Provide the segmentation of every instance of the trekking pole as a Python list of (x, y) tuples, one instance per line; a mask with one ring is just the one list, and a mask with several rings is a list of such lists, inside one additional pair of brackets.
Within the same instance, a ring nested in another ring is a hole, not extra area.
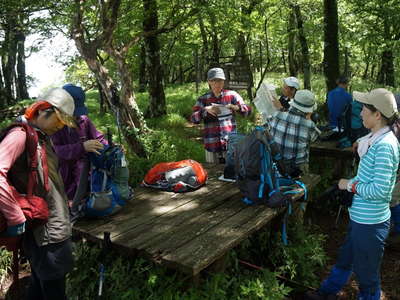
[(339, 207), (336, 218), (335, 223), (335, 228), (339, 227), (338, 226), (339, 217), (340, 217), (343, 206), (344, 205), (339, 205)]
[(104, 265), (102, 264), (100, 264), (99, 275), (99, 285), (98, 294), (98, 298), (101, 299), (102, 293), (103, 284), (104, 280)]

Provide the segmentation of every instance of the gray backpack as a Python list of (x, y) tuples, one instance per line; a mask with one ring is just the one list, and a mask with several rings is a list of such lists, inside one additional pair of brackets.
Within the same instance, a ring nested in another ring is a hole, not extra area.
[(247, 204), (265, 204), (270, 207), (279, 207), (286, 206), (290, 200), (290, 193), (282, 193), (279, 188), (280, 185), (290, 185), (296, 181), (285, 178), (284, 183), (282, 182), (276, 165), (273, 161), (282, 161), (281, 155), (276, 144), (271, 137), (267, 128), (261, 127), (256, 127), (252, 133), (244, 138), (236, 145), (234, 158), (235, 162), (236, 181), (243, 196), (242, 200)]

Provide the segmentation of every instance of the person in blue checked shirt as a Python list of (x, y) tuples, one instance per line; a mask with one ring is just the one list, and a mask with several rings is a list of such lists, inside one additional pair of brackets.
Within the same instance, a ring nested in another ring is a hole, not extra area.
[(393, 94), (386, 89), (380, 88), (367, 93), (354, 92), (353, 97), (364, 105), (361, 114), (365, 127), (372, 131), (359, 140), (357, 151), (360, 158), (357, 174), (353, 179), (341, 179), (338, 184), (339, 189), (354, 193), (352, 205), (348, 208), (350, 219), (346, 239), (340, 250), (338, 259), (327, 279), (323, 281), (317, 292), (308, 292), (305, 298), (313, 300), (336, 299), (336, 295), (348, 281), (354, 271), (359, 287), (359, 293), (356, 300), (379, 300), (381, 295), (380, 268), (386, 239), (389, 233), (391, 216), (390, 207), (393, 189), (395, 185), (400, 153), (397, 139), (390, 127), (398, 117), (397, 105)]
[(284, 161), (285, 166), (287, 170), (291, 170), (300, 169), (304, 175), (304, 173), (308, 173), (309, 151), (310, 143), (316, 140), (320, 133), (316, 125), (311, 119), (311, 115), (317, 106), (314, 94), (308, 90), (298, 90), (291, 101), (289, 110), (286, 112), (279, 111), (275, 113), (269, 121), (270, 132), (273, 137), (275, 142), (279, 145)]

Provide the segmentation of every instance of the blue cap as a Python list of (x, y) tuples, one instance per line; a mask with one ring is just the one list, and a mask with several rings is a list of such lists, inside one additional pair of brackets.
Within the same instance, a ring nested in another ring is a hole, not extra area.
[(73, 115), (77, 117), (77, 116), (86, 115), (88, 114), (88, 110), (84, 103), (85, 103), (85, 94), (82, 88), (72, 84), (67, 84), (62, 87), (62, 88), (68, 92), (72, 97), (74, 101), (75, 107), (75, 109)]

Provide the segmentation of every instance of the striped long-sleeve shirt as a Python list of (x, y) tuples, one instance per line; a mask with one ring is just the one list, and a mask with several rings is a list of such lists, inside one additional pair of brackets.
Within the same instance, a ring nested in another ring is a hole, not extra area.
[(211, 152), (217, 152), (226, 151), (228, 137), (229, 133), (236, 131), (236, 121), (233, 113), (226, 116), (219, 116), (219, 118), (207, 114), (204, 108), (213, 104), (229, 105), (227, 104), (239, 105), (241, 115), (246, 116), (251, 113), (251, 107), (245, 104), (242, 97), (237, 92), (228, 90), (222, 90), (220, 97), (215, 97), (211, 91), (199, 97), (196, 103), (193, 107), (193, 113), (191, 116), (191, 121), (197, 124), (204, 120), (204, 128), (203, 132), (204, 144), (205, 149)]
[(399, 162), (399, 145), (397, 139), (391, 131), (390, 131), (370, 147), (365, 155), (363, 155), (360, 161), (356, 177), (350, 179), (351, 183), (358, 181), (356, 185), (356, 193), (354, 196), (352, 205), (349, 209), (350, 218), (355, 222), (363, 224), (377, 224), (388, 220), (391, 216), (389, 207), (396, 178), (396, 174)]

